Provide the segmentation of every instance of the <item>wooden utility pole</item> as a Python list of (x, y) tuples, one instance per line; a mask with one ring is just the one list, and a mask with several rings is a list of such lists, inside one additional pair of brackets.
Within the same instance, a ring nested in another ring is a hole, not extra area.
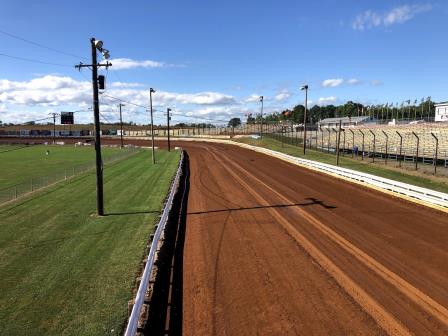
[(120, 123), (120, 148), (121, 148), (125, 147), (123, 145), (123, 131), (122, 114), (122, 106), (124, 106), (124, 104), (120, 103), (119, 104)]

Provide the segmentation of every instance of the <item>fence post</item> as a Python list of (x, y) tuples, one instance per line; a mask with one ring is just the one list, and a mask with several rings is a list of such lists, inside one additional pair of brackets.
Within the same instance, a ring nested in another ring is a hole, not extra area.
[(397, 131), (396, 132), (397, 134), (400, 138), (400, 142), (399, 159), (399, 167), (403, 166), (402, 165), (402, 148), (403, 138), (401, 134)]
[[(342, 153), (344, 157), (345, 156), (345, 152), (346, 138), (345, 130), (344, 128), (343, 135), (343, 149)], [(342, 132), (342, 130), (339, 131)]]
[(387, 133), (383, 130), (382, 131), (386, 138), (386, 151), (385, 155), (386, 153), (385, 163), (387, 166), (388, 154), (388, 137)]
[(373, 136), (373, 152), (372, 163), (376, 162), (375, 161), (376, 149), (376, 134), (371, 130), (369, 130), (370, 132)]
[(361, 130), (358, 131), (362, 134), (362, 160), (364, 160), (365, 144), (365, 135), (363, 131)]
[(413, 131), (412, 133), (417, 139), (416, 155), (415, 162), (415, 170), (418, 170), (418, 162), (419, 146), (419, 138), (417, 134)]
[[(340, 138), (341, 134), (342, 120), (340, 120), (339, 125), (339, 127), (337, 137), (336, 154), (336, 163), (338, 167), (339, 165), (340, 147)], [(344, 133), (345, 135), (345, 132)]]
[(330, 151), (330, 147), (331, 133), (330, 135), (331, 131), (328, 127), (327, 129), (328, 133), (327, 149), (327, 153), (331, 152)]
[[(321, 150), (323, 153), (323, 132), (321, 127), (319, 124), (319, 129), (321, 133)], [(316, 137), (316, 142), (317, 140), (317, 135)]]
[(436, 176), (437, 170), (438, 154), (438, 149), (439, 141), (438, 139), (432, 131), (431, 134), (435, 140), (436, 142), (435, 152), (434, 163), (434, 173)]
[(354, 158), (354, 150), (355, 146), (354, 135), (354, 131), (351, 129), (348, 130), (352, 133), (352, 158)]

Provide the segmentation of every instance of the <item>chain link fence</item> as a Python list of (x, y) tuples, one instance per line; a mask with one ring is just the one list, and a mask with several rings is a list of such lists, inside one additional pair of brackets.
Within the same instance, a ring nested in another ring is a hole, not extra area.
[[(33, 178), (29, 180), (13, 186), (2, 189), (0, 189), (0, 205), (4, 203), (9, 202), (47, 187), (54, 184), (82, 174), (95, 169), (95, 162), (93, 161), (86, 164), (69, 167), (54, 172), (50, 175)], [(127, 149), (103, 159), (103, 165), (108, 165), (125, 159), (133, 155), (139, 151), (134, 148), (129, 148)]]

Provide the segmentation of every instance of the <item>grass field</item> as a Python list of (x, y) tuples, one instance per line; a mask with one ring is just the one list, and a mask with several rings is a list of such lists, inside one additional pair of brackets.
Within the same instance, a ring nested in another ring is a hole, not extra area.
[[(370, 160), (358, 160), (347, 157), (340, 156), (340, 166), (358, 171), (375, 175), (410, 184), (435, 190), (448, 193), (448, 179), (443, 177), (435, 177), (425, 176), (417, 172), (411, 172), (405, 171), (389, 166), (369, 163)], [(335, 154), (324, 153), (320, 151), (307, 149), (305, 157), (303, 153), (302, 147), (293, 146), (289, 144), (282, 145), (281, 141), (266, 136), (261, 139), (243, 138), (233, 140), (235, 141), (266, 148), (285, 153), (290, 155), (320, 162), (335, 165), (336, 158)]]
[[(95, 152), (92, 146), (75, 147), (71, 145), (62, 146), (42, 145), (28, 146), (26, 147), (18, 145), (0, 145), (0, 189), (4, 188), (27, 181), (33, 178), (50, 175), (56, 171), (62, 171), (66, 168), (70, 168), (90, 162), (94, 162), (95, 158)], [(103, 159), (120, 151), (120, 149), (104, 147), (102, 150)], [(46, 155), (46, 150), (50, 150), (50, 154)]]
[(148, 237), (159, 214), (178, 162), (179, 153), (159, 151), (157, 164), (152, 166), (149, 152), (142, 151), (127, 159), (107, 167), (104, 172), (105, 190), (105, 217), (99, 218), (95, 215), (95, 175), (90, 172), (44, 190), (33, 196), (0, 208), (0, 335), (119, 335), (127, 313), (127, 303), (131, 298), (131, 292)]

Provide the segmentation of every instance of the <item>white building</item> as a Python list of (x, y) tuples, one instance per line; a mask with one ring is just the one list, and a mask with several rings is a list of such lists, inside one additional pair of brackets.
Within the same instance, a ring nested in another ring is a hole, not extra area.
[(438, 122), (448, 122), (448, 102), (442, 102), (444, 103), (435, 104), (435, 121)]
[(342, 127), (346, 127), (355, 126), (371, 123), (374, 123), (374, 119), (369, 116), (356, 116), (352, 117), (345, 117), (327, 118), (319, 121), (318, 124), (319, 127), (328, 128), (333, 128), (338, 127), (340, 122), (342, 122)]

